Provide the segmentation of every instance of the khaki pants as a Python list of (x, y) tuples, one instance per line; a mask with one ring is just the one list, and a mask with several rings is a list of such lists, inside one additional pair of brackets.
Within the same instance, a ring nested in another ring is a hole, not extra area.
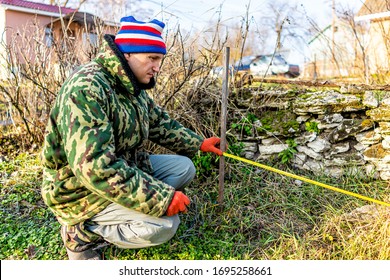
[[(179, 215), (171, 216), (154, 217), (134, 210), (128, 209), (118, 204), (112, 203), (105, 209), (86, 222), (85, 225), (88, 230), (101, 236), (107, 241), (121, 248), (141, 248), (159, 245), (171, 239), (175, 234), (180, 223)], [(155, 171), (152, 175), (177, 189), (181, 189), (192, 181), (195, 175), (195, 168), (191, 160), (187, 157), (174, 155), (151, 155), (151, 161)]]
[(128, 209), (112, 202), (105, 210), (94, 216), (91, 221), (95, 223), (86, 224), (87, 229), (101, 236), (107, 241), (121, 248), (141, 248), (159, 245), (171, 239), (175, 234), (180, 222), (178, 215), (172, 216), (154, 217), (134, 210)]

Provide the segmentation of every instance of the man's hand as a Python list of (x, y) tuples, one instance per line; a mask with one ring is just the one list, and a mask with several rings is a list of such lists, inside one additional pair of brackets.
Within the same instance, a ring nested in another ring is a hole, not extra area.
[(174, 195), (170, 204), (167, 209), (166, 214), (168, 216), (172, 216), (177, 214), (180, 212), (184, 212), (184, 214), (187, 210), (187, 206), (190, 204), (190, 200), (189, 199), (183, 192), (179, 191), (175, 191)]
[(223, 154), (219, 147), (220, 142), (220, 138), (216, 137), (213, 137), (209, 138), (205, 138), (200, 148), (201, 151), (206, 152), (212, 152), (220, 156), (224, 155)]

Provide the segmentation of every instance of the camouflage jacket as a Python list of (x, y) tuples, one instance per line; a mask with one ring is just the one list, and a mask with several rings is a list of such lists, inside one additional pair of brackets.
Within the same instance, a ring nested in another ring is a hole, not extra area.
[(143, 141), (148, 139), (179, 154), (193, 156), (199, 149), (203, 138), (171, 118), (162, 108), (158, 107), (136, 81), (124, 57), (116, 47), (111, 36), (106, 35), (102, 50), (93, 61), (83, 66), (69, 77), (60, 90), (49, 117), (41, 158), (44, 169), (42, 192), (43, 199), (62, 224), (73, 225), (85, 221), (104, 209), (112, 201), (125, 207), (155, 216), (160, 216), (164, 214), (174, 194), (174, 188), (150, 176), (152, 170), (147, 153), (137, 153)]

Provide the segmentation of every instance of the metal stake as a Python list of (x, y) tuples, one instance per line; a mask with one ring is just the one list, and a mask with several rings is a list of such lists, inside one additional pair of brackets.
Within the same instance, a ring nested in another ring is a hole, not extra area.
[[(222, 89), (221, 115), (220, 124), (221, 122), (220, 148), (224, 153), (226, 149), (226, 130), (227, 108), (227, 102), (229, 86), (229, 65), (230, 47), (225, 47), (224, 58), (223, 78)], [(225, 164), (225, 160), (224, 156), (220, 156), (219, 173), (219, 190), (218, 203), (221, 208), (223, 207), (224, 189)]]

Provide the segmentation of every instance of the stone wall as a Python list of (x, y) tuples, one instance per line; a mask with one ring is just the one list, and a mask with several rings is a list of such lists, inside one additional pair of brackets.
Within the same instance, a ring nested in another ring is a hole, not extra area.
[(260, 160), (270, 159), (284, 153), (290, 148), (291, 162), (295, 167), (316, 172), (321, 172), (333, 176), (339, 176), (346, 172), (354, 172), (386, 180), (390, 180), (390, 91), (363, 89), (356, 87), (322, 88), (318, 89), (298, 87), (294, 89), (276, 87), (266, 90), (245, 90), (231, 98), (235, 100), (236, 109), (229, 113), (228, 127), (230, 127), (229, 133), (235, 134), (244, 145), (243, 156), (249, 159)]

